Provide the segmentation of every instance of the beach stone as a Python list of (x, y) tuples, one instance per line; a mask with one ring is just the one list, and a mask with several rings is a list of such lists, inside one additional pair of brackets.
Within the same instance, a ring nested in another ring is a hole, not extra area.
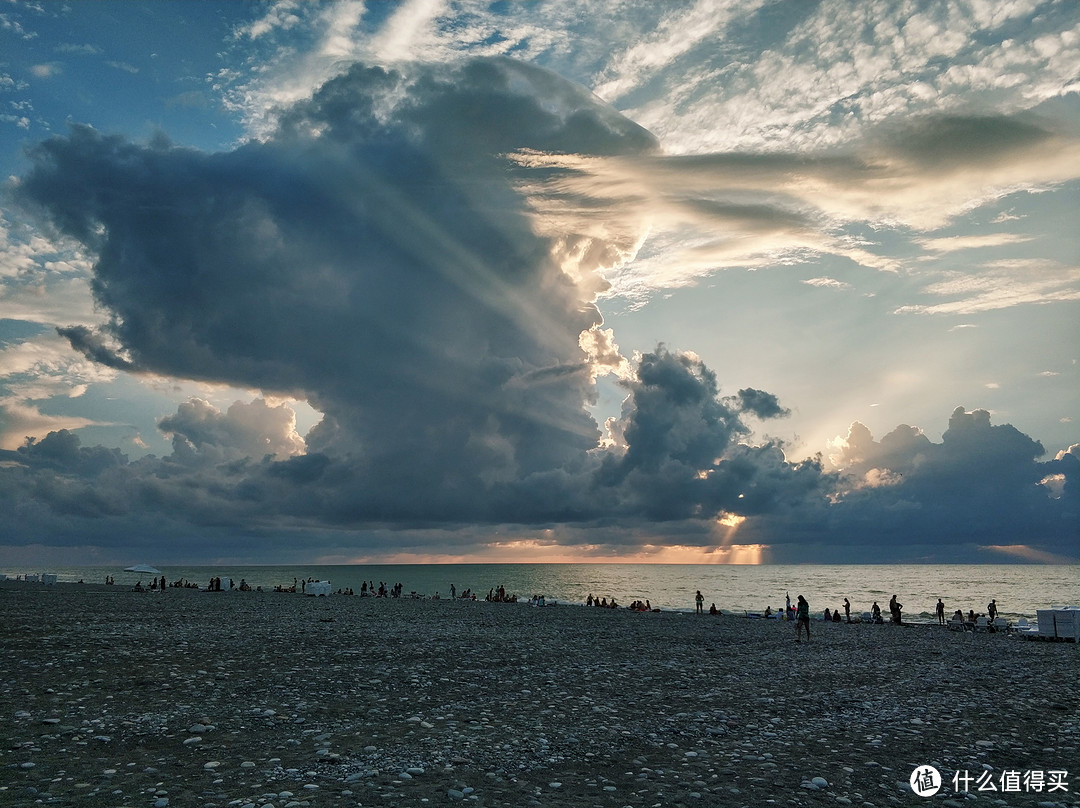
[(188, 727), (187, 731), (192, 734), (199, 734), (203, 733), (207, 731), (207, 727), (203, 724), (199, 723), (195, 723)]
[(20, 764), (20, 769), (28, 770), (33, 768), (37, 765), (32, 761), (28, 761)]
[[(30, 622), (32, 631), (7, 633), (0, 668), (0, 736), (12, 781), (0, 803), (151, 808), (161, 799), (193, 808), (342, 808), (470, 802), (491, 806), (759, 806), (907, 806), (919, 801), (901, 788), (916, 762), (951, 771), (1042, 767), (1080, 755), (1079, 696), (1070, 690), (1054, 691), (1060, 706), (1029, 686), (1032, 669), (1055, 681), (1075, 674), (1075, 648), (925, 630), (838, 626), (792, 673), (815, 678), (810, 689), (777, 682), (776, 673), (791, 665), (791, 638), (779, 623), (725, 617), (715, 621), (572, 608), (533, 610), (504, 605), (340, 598), (334, 602), (335, 625), (323, 626), (311, 601), (265, 592), (237, 598), (142, 598), (116, 617), (126, 601), (118, 590), (69, 600), (38, 598), (22, 607), (0, 595), (13, 625)], [(992, 665), (998, 684), (994, 689), (971, 689), (960, 702), (944, 698), (955, 675)], [(889, 689), (850, 687), (850, 669), (860, 665), (888, 678)], [(176, 654), (146, 654), (149, 636), (161, 637)], [(1001, 804), (994, 794), (977, 803), (950, 793), (938, 796), (962, 805)], [(936, 753), (922, 750), (931, 725)], [(1054, 805), (1073, 805), (1075, 794), (1062, 794)], [(521, 679), (499, 672), (521, 664)], [(1058, 795), (1029, 795), (1027, 806)], [(98, 734), (113, 738), (107, 747), (92, 740)], [(44, 716), (61, 716), (61, 724), (42, 724)], [(29, 717), (11, 720), (17, 706)], [(270, 700), (282, 709), (265, 715)], [(197, 721), (207, 732), (187, 732)]]

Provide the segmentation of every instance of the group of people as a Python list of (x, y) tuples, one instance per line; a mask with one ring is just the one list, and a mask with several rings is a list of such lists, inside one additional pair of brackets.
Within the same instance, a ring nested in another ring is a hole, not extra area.
[[(966, 619), (961, 609), (957, 609), (952, 616), (953, 621), (974, 625), (982, 614), (976, 614), (973, 609), (969, 609)], [(986, 615), (990, 623), (994, 622), (998, 614), (998, 609), (995, 598), (990, 601), (987, 605), (987, 611)], [(945, 614), (945, 607), (943, 602), (939, 597), (936, 607), (936, 614), (939, 625), (946, 625)]]
[[(797, 599), (797, 606), (793, 609), (796, 623), (796, 641), (800, 641), (804, 630), (808, 641), (810, 636), (809, 604), (803, 596), (799, 595)], [(889, 600), (890, 622), (896, 625), (903, 625), (902, 605), (894, 594)], [(871, 610), (871, 622), (879, 624), (884, 623), (880, 606), (874, 600)], [(939, 597), (935, 607), (939, 625), (945, 625), (945, 604)], [(839, 609), (832, 611), (826, 608), (823, 615), (825, 622), (841, 622)], [(992, 599), (987, 606), (988, 619), (992, 624), (998, 613), (996, 599)], [(844, 598), (844, 609), (846, 622), (851, 623), (850, 602)], [(979, 616), (972, 609), (968, 615), (967, 622), (973, 625)], [(960, 609), (952, 615), (955, 620), (964, 621), (964, 616)], [(787, 609), (791, 613), (790, 596), (787, 597)], [(766, 608), (765, 617), (771, 616), (771, 609)]]
[[(167, 588), (184, 588), (199, 589), (198, 585), (185, 579), (180, 579), (169, 584), (166, 578), (163, 574), (160, 578), (155, 577), (151, 579), (150, 584), (144, 584), (140, 578), (133, 587), (133, 591), (143, 592), (146, 591), (163, 591)], [(115, 585), (115, 580), (113, 576), (107, 575), (104, 582), (107, 585)], [(213, 590), (214, 580), (218, 581), (220, 586), (220, 579), (211, 579), (208, 589)], [(83, 583), (80, 579), (79, 583)]]
[[(141, 579), (137, 582), (133, 588), (136, 592), (165, 590), (167, 585), (165, 576), (161, 576), (161, 579), (152, 578), (149, 586), (144, 587)], [(111, 576), (107, 576), (106, 584), (112, 584)]]
[(598, 598), (594, 598), (593, 594), (589, 592), (585, 606), (590, 607), (608, 608), (615, 609), (620, 607), (613, 596), (609, 601), (606, 597)]
[(493, 587), (489, 589), (489, 592), (485, 598), (488, 602), (513, 603), (517, 603), (517, 596), (513, 594), (508, 593), (501, 584), (497, 589)]

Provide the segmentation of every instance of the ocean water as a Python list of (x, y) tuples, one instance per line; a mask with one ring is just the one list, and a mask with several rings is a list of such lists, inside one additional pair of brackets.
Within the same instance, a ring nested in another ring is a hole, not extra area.
[[(469, 587), (482, 599), (490, 589), (501, 586), (524, 601), (536, 593), (564, 604), (582, 604), (590, 593), (625, 605), (640, 598), (663, 610), (694, 611), (696, 590), (701, 590), (707, 610), (712, 603), (726, 613), (762, 612), (766, 607), (782, 608), (789, 592), (793, 603), (801, 593), (809, 602), (813, 613), (842, 607), (844, 597), (850, 598), (853, 615), (869, 611), (874, 600), (886, 611), (890, 596), (896, 595), (908, 620), (932, 619), (937, 598), (942, 597), (949, 615), (956, 609), (985, 613), (988, 601), (996, 599), (1001, 616), (1034, 618), (1037, 609), (1060, 605), (1080, 605), (1080, 565), (758, 565), (594, 564), (452, 564), (444, 565), (257, 566), (159, 566), (169, 582), (185, 578), (203, 587), (215, 576), (271, 590), (276, 585), (291, 586), (294, 579), (330, 580), (332, 590), (351, 588), (358, 594), (363, 581), (403, 585), (403, 593), (447, 597), (453, 583), (459, 595)], [(91, 566), (42, 569), (0, 568), (10, 578), (30, 573), (56, 573), (60, 582), (103, 583), (107, 574), (113, 576), (118, 586), (131, 586), (141, 578), (147, 584), (150, 576), (127, 573), (116, 567)]]

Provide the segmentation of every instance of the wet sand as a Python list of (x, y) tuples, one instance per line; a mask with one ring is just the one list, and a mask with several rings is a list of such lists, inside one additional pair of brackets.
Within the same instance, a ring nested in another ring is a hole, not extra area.
[[(955, 771), (971, 774), (970, 791), (986, 804), (1080, 806), (1080, 645), (1026, 640), (1001, 633), (961, 634), (934, 626), (813, 625), (812, 642), (795, 643), (792, 624), (735, 617), (470, 602), (180, 590), (139, 594), (119, 586), (0, 583), (0, 805), (163, 806), (410, 806), (455, 804), (486, 806), (761, 806), (772, 800), (784, 805), (958, 805), (970, 802), (950, 782)], [(1001, 791), (1012, 773), (1064, 771), (1068, 789)], [(945, 788), (932, 800), (921, 799), (908, 786), (912, 770), (929, 763), (945, 774)], [(999, 790), (979, 792), (976, 776)]]

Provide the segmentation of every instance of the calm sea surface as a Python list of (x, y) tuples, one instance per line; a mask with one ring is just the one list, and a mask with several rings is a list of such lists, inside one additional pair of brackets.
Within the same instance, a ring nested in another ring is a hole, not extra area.
[[(648, 599), (654, 608), (693, 611), (696, 590), (703, 592), (706, 610), (713, 602), (721, 611), (738, 613), (782, 607), (788, 592), (793, 602), (800, 593), (808, 599), (814, 612), (841, 607), (844, 596), (851, 600), (853, 614), (868, 611), (875, 600), (884, 609), (894, 593), (911, 619), (931, 619), (938, 596), (944, 600), (949, 614), (956, 608), (984, 613), (991, 598), (996, 599), (1003, 617), (1035, 617), (1036, 609), (1060, 605), (1080, 605), (1080, 565), (762, 565), (758, 566), (618, 564), (455, 564), (451, 565), (412, 565), (159, 567), (169, 582), (185, 578), (204, 587), (213, 576), (270, 589), (277, 585), (291, 586), (294, 579), (330, 580), (332, 590), (351, 588), (359, 594), (362, 582), (402, 584), (404, 594), (448, 597), (452, 583), (459, 594), (469, 587), (482, 599), (491, 588), (503, 587), (523, 600), (537, 593), (562, 603), (582, 604), (590, 593), (626, 605), (637, 599)], [(75, 567), (19, 569), (0, 566), (9, 578), (31, 573), (56, 573), (60, 582), (103, 583), (106, 575), (114, 576), (117, 586), (131, 586), (141, 577), (146, 584), (150, 579), (115, 567)]]

